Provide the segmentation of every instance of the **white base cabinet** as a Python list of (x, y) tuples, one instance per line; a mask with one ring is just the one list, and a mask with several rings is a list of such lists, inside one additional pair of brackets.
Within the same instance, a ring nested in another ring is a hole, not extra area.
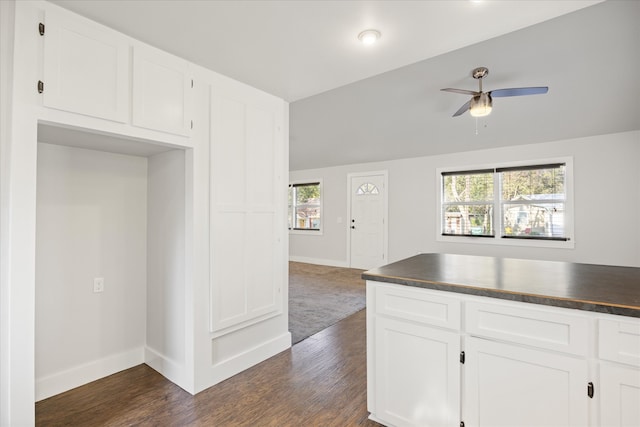
[(640, 369), (635, 368), (628, 366), (606, 363), (603, 362), (600, 367), (601, 409), (601, 421), (600, 425), (604, 427), (627, 427), (640, 426)]
[(372, 419), (388, 426), (563, 426), (640, 426), (640, 319), (502, 300), (372, 281), (367, 281), (368, 404)]
[(465, 389), (465, 426), (518, 426), (522, 427), (559, 426), (586, 426), (588, 413), (586, 392), (587, 388), (587, 361), (583, 359), (469, 336), (466, 340)]
[(623, 319), (604, 319), (598, 322), (598, 349), (600, 377), (600, 425), (606, 427), (640, 426), (640, 322), (634, 322)]
[[(376, 364), (377, 391), (376, 396), (376, 406), (379, 410), (377, 416), (396, 425), (416, 426), (437, 425), (454, 425), (459, 418), (459, 392), (460, 372), (457, 358), (460, 351), (460, 338), (458, 333), (445, 331), (407, 321), (385, 318), (379, 318), (376, 323), (376, 353), (379, 363)], [(429, 406), (435, 410), (425, 410), (424, 402), (430, 402)]]

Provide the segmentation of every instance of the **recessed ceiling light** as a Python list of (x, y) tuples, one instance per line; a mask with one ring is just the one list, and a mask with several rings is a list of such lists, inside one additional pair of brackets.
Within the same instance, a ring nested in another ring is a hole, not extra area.
[(371, 45), (375, 43), (379, 38), (380, 40), (381, 35), (380, 31), (373, 29), (369, 29), (363, 31), (358, 34), (358, 38), (363, 44), (367, 45)]

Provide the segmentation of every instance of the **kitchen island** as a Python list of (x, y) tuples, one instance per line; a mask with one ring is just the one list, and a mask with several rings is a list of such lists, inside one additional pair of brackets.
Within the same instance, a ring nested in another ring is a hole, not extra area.
[(388, 426), (477, 425), (585, 426), (640, 425), (640, 268), (443, 254), (422, 254), (366, 272), (361, 276), (367, 280), (368, 402), (371, 418)]

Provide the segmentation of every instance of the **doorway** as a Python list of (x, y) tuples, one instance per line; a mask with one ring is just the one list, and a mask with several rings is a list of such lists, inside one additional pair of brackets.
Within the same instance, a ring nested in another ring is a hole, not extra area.
[(388, 210), (387, 183), (388, 179), (387, 171), (355, 173), (348, 174), (349, 202), (349, 227), (348, 231), (349, 257), (349, 264), (351, 268), (370, 269), (384, 265), (387, 261), (388, 239), (387, 214)]

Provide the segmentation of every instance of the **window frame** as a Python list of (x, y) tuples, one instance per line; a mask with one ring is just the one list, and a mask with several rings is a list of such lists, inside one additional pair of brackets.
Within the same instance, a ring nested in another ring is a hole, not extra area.
[[(437, 188), (436, 215), (436, 241), (454, 243), (466, 243), (511, 246), (517, 246), (573, 249), (575, 245), (574, 226), (574, 212), (573, 199), (574, 195), (573, 182), (573, 157), (558, 157), (533, 160), (486, 164), (441, 168), (436, 168), (436, 184)], [(564, 185), (565, 189), (564, 224), (566, 239), (550, 238), (534, 238), (503, 236), (503, 204), (499, 169), (534, 167), (542, 167), (561, 163), (565, 164), (565, 180)], [(444, 191), (442, 178), (444, 174), (454, 172), (483, 171), (493, 168), (494, 190), (493, 210), (494, 208), (493, 223), (494, 236), (475, 236), (443, 234), (444, 216), (443, 211)]]
[[(301, 186), (318, 184), (320, 192), (320, 210), (319, 229), (307, 229), (291, 227), (291, 228), (288, 227), (289, 234), (311, 235), (318, 236), (323, 235), (323, 227), (324, 223), (323, 219), (324, 215), (324, 208), (323, 204), (324, 196), (323, 184), (322, 179), (307, 179), (301, 180), (290, 181), (288, 187), (288, 193), (295, 186)], [(295, 212), (295, 204), (292, 204), (291, 209), (287, 206), (287, 213), (292, 215), (292, 219), (296, 217)], [(288, 199), (288, 194), (287, 195), (287, 201)]]

